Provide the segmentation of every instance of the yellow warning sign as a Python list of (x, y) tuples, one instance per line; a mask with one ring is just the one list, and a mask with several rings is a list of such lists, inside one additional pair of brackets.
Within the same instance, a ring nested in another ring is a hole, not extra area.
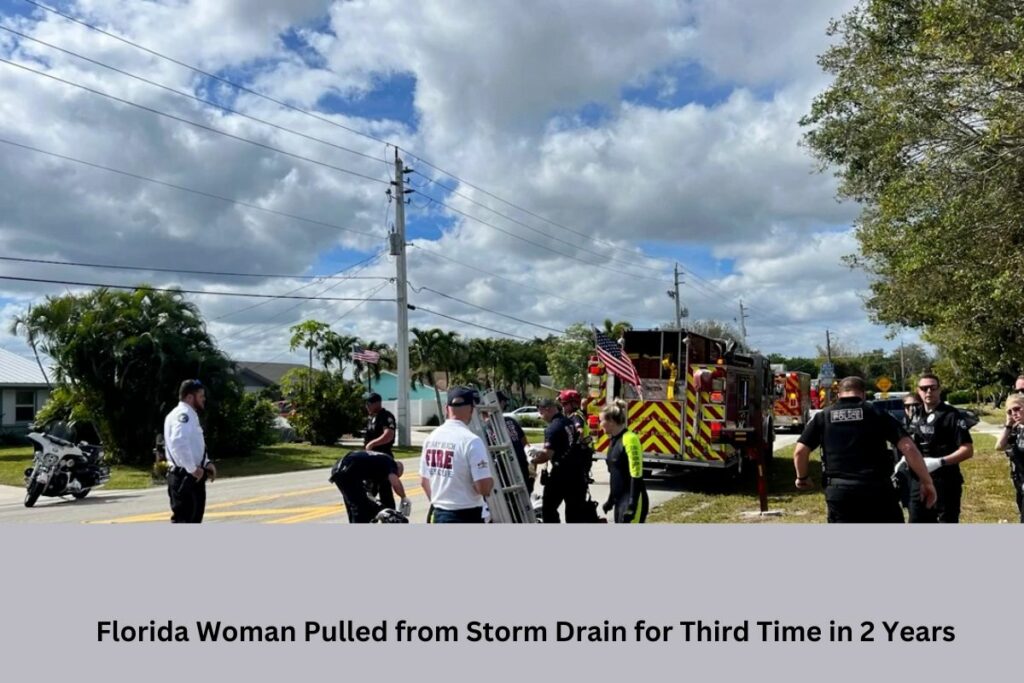
[(892, 385), (891, 380), (887, 377), (883, 376), (876, 381), (876, 387), (882, 392), (888, 392)]

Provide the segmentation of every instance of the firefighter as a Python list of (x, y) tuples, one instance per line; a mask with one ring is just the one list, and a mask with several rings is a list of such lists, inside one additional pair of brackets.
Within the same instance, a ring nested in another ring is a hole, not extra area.
[(363, 450), (351, 452), (336, 461), (329, 478), (330, 482), (336, 485), (343, 498), (350, 523), (370, 523), (383, 509), (393, 509), (370, 497), (366, 483), (372, 484), (373, 488), (381, 491), (393, 489), (401, 499), (400, 512), (407, 518), (411, 511), (411, 503), (408, 499), (401, 479), (404, 469), (403, 463), (384, 453)]
[(920, 481), (919, 495), (928, 508), (935, 503), (936, 493), (926, 466), (920, 453), (904, 428), (888, 414), (877, 410), (865, 401), (866, 385), (860, 377), (847, 377), (839, 384), (839, 400), (814, 416), (799, 439), (794, 454), (796, 487), (804, 491), (812, 486), (809, 474), (809, 454), (818, 447), (822, 446), (827, 514), (828, 523), (903, 523), (903, 518), (896, 492), (890, 481), (892, 461), (886, 442), (895, 443)]
[(919, 379), (917, 389), (923, 405), (911, 424), (911, 435), (922, 454), (926, 457), (939, 498), (934, 507), (926, 508), (916, 500), (919, 486), (918, 481), (911, 476), (910, 523), (959, 523), (963, 478), (959, 464), (973, 456), (973, 444), (966, 420), (958, 410), (941, 400), (941, 383), (934, 374), (926, 373)]
[(614, 509), (614, 519), (616, 523), (645, 523), (650, 504), (643, 478), (643, 450), (639, 437), (626, 427), (627, 417), (627, 403), (618, 399), (601, 410), (601, 427), (611, 440), (606, 459), (610, 475), (609, 490), (609, 498), (602, 508), (606, 513)]
[(1001, 434), (995, 448), (1004, 450), (1009, 460), (1011, 479), (1015, 492), (1015, 496), (1021, 522), (1024, 523), (1024, 395), (1016, 394), (1010, 396), (1006, 402), (1006, 420)]

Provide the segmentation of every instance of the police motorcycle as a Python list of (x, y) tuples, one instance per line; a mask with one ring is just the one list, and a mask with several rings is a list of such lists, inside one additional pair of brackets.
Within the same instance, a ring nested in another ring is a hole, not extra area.
[[(87, 426), (58, 422), (48, 425), (45, 429), (27, 434), (34, 447), (33, 465), (24, 472), (26, 491), (24, 502), (26, 507), (33, 507), (40, 496), (62, 497), (69, 495), (76, 499), (84, 499), (92, 489), (100, 487), (110, 479), (110, 467), (104, 462), (103, 451), (95, 432)], [(94, 444), (81, 440), (76, 444), (74, 440), (79, 433), (90, 433)]]

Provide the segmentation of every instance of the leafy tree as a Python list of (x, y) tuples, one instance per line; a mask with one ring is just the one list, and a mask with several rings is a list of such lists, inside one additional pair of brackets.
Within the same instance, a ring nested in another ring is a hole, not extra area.
[(356, 432), (364, 422), (364, 389), (358, 382), (345, 380), (340, 373), (320, 372), (302, 368), (289, 371), (281, 380), (282, 392), (292, 402), (293, 412), (290, 421), (300, 438), (318, 445), (330, 445), (336, 443), (344, 434)]
[(567, 328), (563, 336), (549, 339), (547, 346), (547, 365), (555, 386), (559, 388), (574, 388), (580, 391), (585, 389), (587, 363), (595, 348), (593, 332), (590, 327), (582, 323), (575, 323)]
[(265, 405), (250, 404), (256, 415), (244, 414), (243, 392), (231, 362), (216, 348), (196, 307), (183, 299), (182, 294), (141, 289), (119, 293), (100, 288), (84, 294), (51, 297), (14, 322), (13, 328), (34, 340), (55, 363), (56, 401), (46, 416), (76, 416), (94, 421), (109, 453), (124, 463), (140, 463), (150, 460), (155, 437), (162, 429), (164, 416), (177, 402), (177, 389), (182, 379), (199, 378), (207, 390), (207, 409), (202, 417), (209, 452), (218, 457), (243, 456), (266, 441), (272, 416)]
[(870, 0), (832, 24), (829, 33), (839, 39), (818, 61), (834, 78), (830, 87), (817, 97), (803, 122), (809, 129), (804, 140), (824, 166), (838, 169), (841, 197), (853, 199), (863, 206), (856, 228), (861, 253), (848, 259), (873, 277), (867, 306), (877, 323), (918, 329), (977, 386), (985, 385), (994, 372), (1008, 383), (1024, 355), (1024, 297), (1019, 296), (1024, 266), (1024, 138), (1024, 8), (1018, 0)]

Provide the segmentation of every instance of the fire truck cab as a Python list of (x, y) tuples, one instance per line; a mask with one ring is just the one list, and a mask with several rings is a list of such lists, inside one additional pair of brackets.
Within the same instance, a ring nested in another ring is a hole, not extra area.
[(788, 428), (798, 431), (802, 430), (809, 420), (811, 408), (811, 379), (809, 373), (792, 371), (783, 371), (774, 373), (774, 424), (776, 428)]
[(772, 415), (772, 376), (768, 359), (758, 354), (743, 354), (736, 351), (734, 343), (710, 338), (695, 333), (653, 330), (625, 332), (624, 351), (636, 368), (641, 382), (641, 392), (612, 375), (595, 356), (590, 359), (588, 368), (589, 424), (595, 436), (595, 446), (599, 456), (607, 452), (610, 439), (600, 432), (598, 414), (605, 405), (616, 398), (625, 400), (628, 407), (628, 425), (639, 437), (644, 449), (644, 469), (756, 469), (756, 462), (770, 463), (774, 438)]

